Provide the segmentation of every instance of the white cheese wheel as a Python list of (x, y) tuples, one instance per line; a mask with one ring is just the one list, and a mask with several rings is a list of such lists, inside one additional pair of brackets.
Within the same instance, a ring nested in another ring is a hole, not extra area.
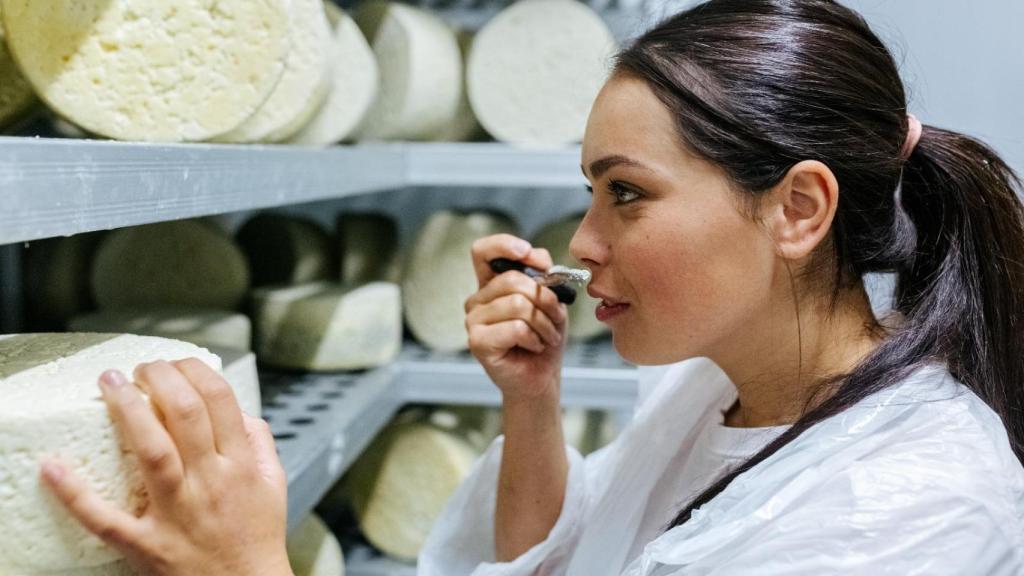
[[(484, 131), (473, 111), (469, 99), (465, 73), (463, 74), (462, 87), (455, 118), (432, 138), (437, 141), (448, 141), (457, 142), (475, 140), (485, 135)], [(457, 34), (463, 66), (465, 71), (474, 36), (471, 30), (460, 29)]]
[(344, 576), (344, 561), (341, 547), (337, 539), (320, 518), (314, 515), (310, 515), (300, 524), (288, 538), (287, 543), (287, 552), (294, 576)]
[(324, 6), (333, 30), (330, 47), (331, 88), (323, 104), (307, 125), (290, 139), (291, 143), (316, 146), (330, 145), (349, 138), (362, 122), (376, 98), (380, 83), (378, 66), (372, 50), (363, 34), (353, 20), (346, 13), (331, 2), (325, 2)]
[(379, 435), (349, 471), (344, 489), (350, 497), (363, 535), (378, 549), (401, 560), (414, 561), (441, 511), (455, 490), (467, 476), (480, 452), (457, 435), (427, 423), (417, 422), (401, 422), (391, 426)]
[(121, 229), (111, 232), (101, 243), (92, 265), (91, 284), (96, 302), (101, 309), (152, 308), (167, 306), (223, 309), (229, 310), (238, 308), (249, 287), (249, 271), (244, 254), (229, 237), (208, 224), (198, 221), (174, 221)]
[(358, 133), (359, 138), (365, 140), (424, 140), (432, 138), (456, 118), (462, 89), (462, 63), (455, 31), (431, 13), (408, 5), (380, 0), (371, 0), (358, 8), (352, 16), (370, 41), (380, 68), (380, 93)]
[[(582, 220), (582, 215), (573, 215), (548, 224), (540, 230), (532, 240), (534, 246), (548, 249), (555, 263), (578, 268), (583, 266), (570, 254), (569, 245)], [(576, 285), (577, 297), (574, 303), (568, 307), (569, 320), (567, 332), (570, 339), (581, 341), (609, 334), (607, 325), (597, 320), (595, 312), (600, 300), (591, 297), (586, 293), (585, 286)]]
[[(33, 90), (28, 82), (23, 76), (8, 50), (2, 27), (0, 25), (0, 129), (4, 129), (22, 120), (36, 107), (37, 101)], [(0, 23), (2, 23), (2, 15), (0, 15)]]
[(70, 318), (94, 307), (89, 288), (89, 274), (92, 260), (103, 233), (87, 233), (66, 237), (59, 237), (30, 242), (23, 252), (24, 288), (28, 313), (33, 323), (32, 329), (63, 330)]
[(176, 360), (194, 356), (220, 371), (221, 360), (208, 351), (187, 343), (153, 337), (107, 334), (64, 334), (26, 334), (0, 337), (0, 449), (0, 559), (0, 574), (31, 574), (97, 567), (116, 561), (119, 556), (82, 528), (43, 487), (39, 480), (40, 461), (56, 454), (79, 474), (102, 496), (123, 509), (138, 511), (144, 505), (145, 495), (134, 456), (123, 451), (96, 382), (106, 369), (117, 369), (130, 375), (138, 364), (158, 360)]
[(89, 132), (119, 139), (165, 141), (203, 141), (236, 128), (262, 105), (280, 80), (289, 46), (284, 0), (225, 0), (212, 4), (204, 0), (1, 0), (10, 49), (29, 81), (52, 108)]
[(478, 290), (478, 284), (470, 255), (473, 242), (479, 238), (498, 233), (515, 233), (515, 225), (505, 217), (488, 213), (462, 214), (450, 211), (439, 211), (429, 217), (410, 248), (404, 269), (402, 285), (403, 308), (407, 325), (416, 339), (429, 348), (444, 352), (453, 352), (468, 349), (468, 335), (465, 328), (464, 304), (466, 299)]
[(216, 347), (248, 350), (251, 346), (251, 323), (248, 317), (239, 313), (220, 310), (176, 308), (160, 308), (144, 310), (124, 309), (99, 311), (74, 317), (68, 324), (69, 330), (79, 332), (111, 332), (165, 337), (185, 341), (204, 347)]
[(256, 328), (256, 353), (262, 363), (282, 368), (318, 371), (355, 370), (379, 366), (394, 360), (400, 349), (402, 337), (400, 289), (396, 284), (375, 282), (352, 289), (329, 283), (316, 283), (292, 287), (259, 289), (253, 292), (254, 319)]
[(592, 103), (607, 76), (616, 44), (611, 32), (598, 15), (583, 3), (575, 0), (521, 0), (510, 5), (482, 28), (475, 38), (468, 63), (467, 80), (470, 102), (480, 123), (497, 140), (528, 146), (559, 146), (581, 141)]
[(331, 35), (322, 0), (289, 0), (286, 20), (291, 46), (285, 61), (285, 69), (279, 83), (258, 111), (233, 130), (214, 139), (219, 142), (275, 142), (287, 140), (307, 124), (320, 107), (330, 88), (329, 48)]
[(222, 375), (235, 392), (236, 398), (242, 411), (251, 416), (258, 417), (262, 416), (262, 397), (255, 354), (249, 351), (230, 348), (210, 347), (210, 351), (218, 356), (222, 362)]
[(343, 285), (353, 286), (374, 281), (399, 282), (401, 277), (401, 263), (397, 223), (391, 218), (383, 214), (363, 213), (345, 213), (338, 216), (337, 223), (341, 261), (341, 281)]
[(254, 287), (281, 284), (298, 284), (330, 279), (336, 276), (335, 258), (330, 237), (317, 223), (306, 219), (281, 214), (265, 213), (254, 216), (239, 229), (236, 238), (247, 257)]

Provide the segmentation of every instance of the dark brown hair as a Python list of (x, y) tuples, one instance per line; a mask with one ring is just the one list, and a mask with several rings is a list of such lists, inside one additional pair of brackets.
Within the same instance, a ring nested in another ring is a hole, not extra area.
[(905, 163), (899, 156), (908, 131), (905, 91), (894, 58), (859, 14), (831, 0), (710, 0), (678, 14), (642, 35), (617, 57), (615, 72), (644, 80), (677, 119), (677, 134), (691, 151), (722, 168), (737, 188), (754, 197), (776, 185), (794, 164), (805, 159), (820, 160), (834, 172), (841, 190), (831, 241), (833, 302), (843, 286), (871, 272), (896, 272), (895, 307), (907, 320), (853, 371), (834, 380), (836, 390), (769, 445), (701, 493), (679, 513), (670, 526), (685, 524), (694, 510), (719, 494), (736, 476), (754, 467), (817, 423), (898, 382), (928, 361), (945, 361), (954, 376), (987, 403), (1004, 422), (1014, 453), (1024, 463), (1024, 210), (1017, 195), (1021, 181), (989, 146), (969, 136), (926, 125), (918, 145)]

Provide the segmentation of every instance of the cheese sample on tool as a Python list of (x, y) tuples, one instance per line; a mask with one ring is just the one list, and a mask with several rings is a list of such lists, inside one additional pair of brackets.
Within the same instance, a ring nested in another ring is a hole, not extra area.
[(235, 312), (206, 309), (161, 308), (146, 310), (105, 310), (77, 316), (68, 323), (69, 330), (77, 332), (90, 332), (123, 333), (164, 337), (185, 341), (204, 347), (217, 347), (247, 350), (251, 347), (251, 322), (247, 316)]
[(295, 576), (344, 576), (344, 561), (341, 547), (337, 539), (326, 525), (318, 516), (311, 514), (297, 526), (287, 539), (287, 551), (291, 567)]
[(255, 113), (234, 130), (215, 139), (221, 142), (275, 142), (288, 139), (301, 129), (310, 120), (320, 107), (330, 88), (329, 50), (330, 40), (330, 29), (323, 6), (322, 0), (289, 0), (286, 21), (291, 47), (286, 57), (284, 73), (267, 100)]
[(185, 220), (120, 229), (112, 232), (103, 240), (96, 254), (92, 267), (91, 284), (96, 302), (101, 309), (149, 308), (162, 306), (235, 309), (240, 305), (249, 287), (249, 269), (244, 255), (232, 239), (209, 224), (201, 221)]
[(330, 235), (313, 221), (283, 214), (263, 213), (248, 220), (238, 231), (236, 238), (248, 260), (253, 286), (263, 286), (277, 284), (298, 284), (331, 279), (336, 275), (335, 258)]
[[(0, 130), (25, 119), (38, 104), (33, 90), (12, 58), (7, 46), (2, 25), (0, 25)], [(2, 16), (0, 16), (0, 23), (2, 23)]]
[(329, 50), (330, 60), (331, 86), (326, 99), (312, 119), (296, 134), (290, 138), (289, 143), (305, 145), (324, 146), (339, 142), (350, 137), (363, 120), (374, 102), (379, 88), (379, 69), (374, 54), (362, 32), (348, 14), (329, 1), (324, 3), (325, 11), (333, 29)]
[(259, 289), (253, 293), (254, 319), (256, 330), (256, 354), (262, 363), (281, 368), (321, 371), (365, 369), (386, 364), (396, 357), (401, 347), (402, 333), (400, 288), (392, 283), (374, 282), (352, 289), (330, 283), (322, 282), (292, 287)]
[(467, 84), (472, 107), (481, 124), (497, 140), (531, 146), (559, 146), (581, 141), (592, 103), (610, 71), (611, 58), (616, 49), (616, 42), (607, 26), (596, 13), (583, 3), (573, 0), (521, 0), (510, 5), (482, 28), (473, 42), (467, 69)]
[(468, 335), (465, 328), (465, 300), (478, 290), (478, 283), (470, 255), (473, 242), (479, 238), (500, 233), (515, 233), (515, 225), (505, 217), (489, 213), (462, 214), (450, 211), (440, 211), (431, 215), (420, 231), (409, 252), (405, 267), (402, 285), (403, 306), (406, 322), (416, 339), (429, 348), (445, 352), (453, 352), (468, 349)]
[[(39, 481), (39, 467), (44, 458), (58, 455), (107, 500), (127, 510), (139, 510), (144, 504), (144, 492), (134, 456), (123, 451), (96, 382), (106, 369), (118, 369), (130, 376), (137, 364), (158, 360), (177, 360), (194, 356), (219, 371), (222, 364), (217, 356), (192, 344), (166, 339), (134, 335), (61, 333), (0, 336), (0, 450), (0, 561), (0, 574), (30, 575), (96, 567), (118, 560), (118, 555), (84, 530), (45, 489)], [(235, 388), (238, 398), (253, 398), (253, 391)], [(105, 569), (96, 568), (95, 574), (106, 574)], [(117, 573), (118, 566), (112, 566), (109, 573)]]
[(92, 133), (118, 139), (164, 141), (203, 141), (234, 129), (260, 108), (278, 83), (289, 47), (284, 0), (223, 0), (212, 7), (204, 0), (2, 0), (4, 22), (11, 52), (42, 99), (63, 116)]
[[(572, 215), (548, 224), (541, 229), (532, 240), (532, 246), (548, 249), (555, 263), (578, 266), (579, 262), (570, 254), (569, 247), (572, 238), (582, 221), (582, 215)], [(596, 319), (595, 310), (601, 300), (590, 297), (585, 290), (578, 290), (576, 302), (568, 306), (569, 323), (567, 331), (570, 338), (576, 340), (586, 340), (611, 333), (606, 325)]]
[(364, 123), (358, 131), (358, 138), (365, 140), (390, 140), (397, 139), (424, 140), (433, 138), (449, 125), (457, 116), (462, 87), (462, 62), (455, 31), (434, 15), (420, 9), (400, 3), (372, 0), (356, 8), (353, 17), (371, 43), (379, 65), (381, 78), (380, 92)]

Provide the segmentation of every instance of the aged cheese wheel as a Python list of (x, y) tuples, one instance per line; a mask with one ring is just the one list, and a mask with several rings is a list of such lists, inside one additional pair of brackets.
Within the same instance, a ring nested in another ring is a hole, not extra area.
[(318, 224), (306, 219), (280, 214), (264, 213), (251, 218), (239, 229), (236, 238), (247, 257), (253, 286), (263, 286), (277, 284), (297, 284), (334, 278), (336, 274), (335, 258), (330, 237)]
[[(222, 361), (209, 351), (187, 343), (154, 337), (108, 334), (42, 333), (0, 337), (0, 447), (0, 557), (0, 574), (39, 574), (97, 567), (98, 574), (115, 573), (124, 566), (112, 565), (107, 573), (98, 568), (117, 560), (119, 556), (80, 526), (39, 482), (39, 463), (45, 458), (56, 454), (105, 498), (126, 510), (140, 510), (146, 499), (134, 456), (123, 451), (96, 382), (106, 369), (117, 369), (129, 375), (139, 363), (196, 357), (220, 371)], [(252, 391), (235, 390), (239, 397), (252, 397)]]
[(111, 232), (102, 242), (93, 261), (91, 283), (96, 303), (103, 309), (140, 309), (170, 306), (232, 310), (239, 306), (249, 287), (249, 271), (244, 255), (231, 239), (208, 224), (197, 221), (174, 221), (122, 229)]
[[(573, 267), (583, 267), (569, 252), (569, 245), (582, 220), (582, 215), (573, 215), (546, 225), (533, 239), (532, 244), (537, 247), (545, 248), (550, 252), (554, 262)], [(608, 334), (608, 326), (596, 319), (595, 310), (600, 301), (589, 296), (583, 287), (578, 287), (576, 301), (568, 309), (569, 316), (568, 335), (573, 340), (585, 340)]]
[[(475, 140), (485, 135), (484, 131), (473, 111), (469, 100), (465, 74), (463, 74), (462, 89), (455, 118), (435, 135), (433, 139), (439, 141), (450, 141), (455, 142)], [(457, 36), (464, 69), (466, 69), (466, 65), (474, 37), (473, 31), (462, 29), (457, 31)]]
[(314, 515), (310, 515), (300, 524), (288, 538), (287, 543), (287, 551), (290, 563), (295, 576), (344, 576), (344, 561), (341, 547), (336, 538), (320, 518)]
[(397, 223), (391, 218), (383, 214), (361, 213), (344, 213), (338, 217), (337, 226), (340, 243), (341, 267), (341, 284), (352, 286), (374, 281), (399, 282), (401, 275), (401, 266)]
[(380, 93), (358, 133), (359, 138), (365, 140), (387, 140), (396, 139), (423, 140), (432, 138), (456, 118), (462, 87), (462, 65), (456, 33), (437, 17), (423, 10), (408, 5), (380, 0), (371, 0), (358, 8), (352, 15), (371, 43), (379, 65), (381, 78)]
[(165, 141), (203, 141), (236, 128), (262, 106), (281, 77), (289, 45), (285, 0), (223, 0), (214, 4), (199, 0), (1, 0), (10, 50), (40, 97), (63, 116), (90, 132), (117, 139)]
[(176, 308), (160, 308), (144, 310), (124, 309), (105, 310), (82, 315), (72, 318), (68, 325), (69, 330), (79, 332), (112, 332), (165, 337), (185, 341), (204, 347), (216, 347), (246, 350), (251, 349), (251, 324), (248, 317), (240, 313), (219, 310)]
[(89, 287), (89, 274), (92, 260), (103, 233), (86, 233), (67, 237), (51, 238), (32, 242), (23, 250), (24, 274), (24, 290), (28, 312), (34, 330), (63, 330), (70, 318), (94, 307)]
[(305, 145), (322, 146), (333, 144), (349, 138), (364, 119), (377, 95), (379, 87), (379, 71), (375, 57), (365, 37), (353, 20), (332, 2), (325, 2), (324, 6), (333, 31), (330, 47), (330, 60), (331, 86), (325, 101), (307, 125), (290, 139), (292, 143)]
[(462, 214), (450, 211), (441, 211), (430, 215), (409, 251), (402, 281), (403, 308), (407, 325), (418, 341), (435, 350), (446, 352), (460, 351), (468, 348), (464, 307), (465, 300), (479, 289), (470, 254), (473, 242), (482, 237), (499, 233), (515, 233), (515, 225), (505, 217), (488, 213)]
[[(32, 112), (37, 106), (37, 101), (33, 90), (28, 82), (23, 76), (8, 50), (2, 26), (0, 26), (0, 131), (22, 120)], [(2, 23), (2, 16), (0, 16), (0, 23)]]
[(262, 363), (280, 368), (321, 371), (366, 369), (388, 363), (396, 357), (400, 349), (402, 336), (400, 291), (398, 285), (382, 282), (374, 282), (352, 289), (329, 283), (318, 283), (282, 288), (262, 288), (253, 293), (254, 317), (256, 329), (256, 353)]
[(530, 146), (559, 146), (581, 141), (591, 106), (610, 69), (610, 58), (615, 50), (615, 41), (609, 29), (597, 14), (583, 3), (573, 0), (521, 0), (510, 5), (481, 29), (474, 40), (468, 63), (467, 80), (470, 102), (479, 121), (492, 136), (501, 141)]
[(258, 111), (233, 130), (217, 138), (220, 142), (276, 142), (288, 139), (305, 126), (321, 106), (330, 88), (330, 71), (329, 64), (331, 35), (322, 0), (289, 0), (286, 23), (290, 40), (290, 49), (285, 60), (284, 72), (274, 90)]

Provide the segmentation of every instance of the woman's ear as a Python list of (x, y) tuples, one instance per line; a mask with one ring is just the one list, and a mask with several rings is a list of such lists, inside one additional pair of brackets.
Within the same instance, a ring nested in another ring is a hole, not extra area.
[(807, 159), (794, 165), (770, 193), (771, 201), (764, 205), (768, 210), (762, 213), (762, 220), (773, 240), (779, 255), (789, 260), (800, 260), (810, 255), (828, 235), (838, 206), (839, 194), (838, 182), (830, 169), (821, 162)]

